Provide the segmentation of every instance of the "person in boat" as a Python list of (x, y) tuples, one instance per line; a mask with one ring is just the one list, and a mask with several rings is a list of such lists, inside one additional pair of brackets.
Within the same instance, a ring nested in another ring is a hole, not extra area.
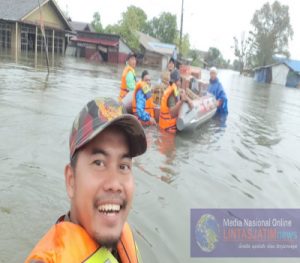
[(161, 83), (160, 83), (156, 85), (152, 88), (152, 93), (153, 101), (155, 105), (159, 105), (159, 107), (161, 103), (161, 99), (165, 90), (166, 90), (169, 85), (170, 79), (170, 74), (168, 71), (161, 73)]
[(213, 66), (210, 70), (210, 78), (208, 88), (208, 92), (214, 95), (217, 101), (217, 112), (227, 114), (228, 112), (227, 101), (227, 97), (223, 87), (217, 76), (217, 69), (214, 67)]
[(134, 90), (136, 85), (136, 77), (135, 70), (137, 61), (136, 58), (136, 54), (134, 53), (129, 53), (127, 58), (126, 65), (124, 69), (122, 74), (120, 91), (119, 96), (119, 101), (123, 101), (122, 100), (127, 94), (129, 92)]
[(192, 109), (193, 105), (192, 102), (187, 96), (184, 89), (180, 90), (181, 84), (181, 80), (179, 72), (176, 68), (170, 75), (170, 82), (168, 87), (165, 91), (162, 98), (161, 102), (159, 120), (159, 127), (164, 130), (169, 132), (176, 133), (176, 123), (180, 108), (184, 102), (187, 102)]
[(133, 94), (132, 109), (133, 114), (137, 117), (141, 124), (144, 126), (156, 125), (154, 110), (154, 105), (152, 96), (151, 83), (151, 79), (148, 71), (146, 70), (145, 69), (142, 73), (141, 80), (137, 84)]
[(176, 66), (176, 61), (173, 57), (171, 58), (170, 59), (167, 66), (167, 71), (171, 73), (170, 74), (175, 70)]
[[(158, 85), (163, 83), (163, 75), (168, 74), (169, 74), (170, 77), (170, 75), (176, 68), (176, 62), (173, 57), (171, 57), (167, 65), (167, 66), (166, 70), (162, 72), (161, 76), (158, 80), (157, 83)], [(168, 87), (168, 84), (167, 85)]]
[(141, 259), (131, 228), (126, 221), (132, 205), (134, 190), (134, 179), (132, 173), (132, 159), (144, 153), (147, 148), (146, 136), (141, 125), (133, 115), (125, 114), (125, 110), (121, 103), (109, 98), (99, 98), (88, 102), (75, 119), (72, 128), (69, 141), (70, 153), (70, 162), (66, 165), (64, 174), (67, 194), (70, 200), (70, 210), (67, 214), (60, 217), (56, 223), (37, 244), (26, 260), (25, 263), (32, 263), (105, 262), (140, 263)]

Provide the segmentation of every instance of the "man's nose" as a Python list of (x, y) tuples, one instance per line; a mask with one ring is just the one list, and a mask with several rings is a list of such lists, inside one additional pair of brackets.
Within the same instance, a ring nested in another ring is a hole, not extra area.
[(107, 191), (118, 192), (122, 192), (122, 186), (120, 172), (115, 168), (111, 168), (110, 170), (109, 168), (104, 184), (104, 190)]

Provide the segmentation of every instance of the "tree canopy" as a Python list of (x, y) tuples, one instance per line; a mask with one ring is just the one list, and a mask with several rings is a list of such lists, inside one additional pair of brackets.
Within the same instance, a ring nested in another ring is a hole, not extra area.
[(137, 35), (137, 31), (144, 31), (146, 27), (147, 23), (147, 15), (142, 9), (132, 5), (127, 8), (126, 12), (124, 12), (123, 11), (121, 20), (116, 24), (114, 25), (108, 25), (105, 30), (105, 32), (118, 34), (124, 39), (128, 46), (137, 51), (139, 50), (139, 43)]
[(210, 47), (205, 57), (205, 60), (208, 66), (210, 67), (214, 66), (222, 68), (227, 68), (229, 63), (229, 61), (227, 61), (224, 59), (222, 54), (218, 48), (214, 47)]
[(289, 55), (288, 49), (288, 45), (289, 39), (291, 39), (293, 35), (293, 30), (290, 23), (289, 11), (289, 7), (285, 5), (281, 5), (277, 0), (271, 5), (268, 3), (264, 4), (262, 8), (256, 11), (251, 21), (254, 28), (253, 32), (251, 32), (253, 39), (254, 56), (255, 62), (259, 65), (264, 65), (272, 63), (272, 56), (275, 54), (282, 54)]
[[(133, 5), (130, 5), (125, 12), (123, 12), (120, 20), (117, 24), (109, 25), (104, 29), (102, 27), (100, 14), (96, 12), (93, 17), (92, 25), (97, 32), (102, 32), (120, 35), (131, 49), (138, 51), (140, 50), (140, 46), (138, 37), (137, 32), (140, 31), (160, 40), (162, 42), (171, 44), (175, 44), (179, 51), (179, 36), (177, 28), (177, 16), (168, 12), (164, 12), (148, 21), (146, 13), (140, 8)], [(185, 34), (182, 40), (182, 55), (187, 56), (190, 48), (190, 44), (189, 35)]]
[(177, 19), (176, 15), (174, 15), (168, 12), (162, 12), (159, 17), (155, 17), (148, 22), (144, 33), (146, 33), (158, 39), (162, 42), (167, 43), (175, 43), (177, 35)]
[(93, 16), (93, 19), (91, 23), (92, 26), (96, 32), (102, 32), (103, 30), (103, 28), (101, 22), (101, 17), (99, 12), (95, 12)]
[(266, 2), (260, 9), (255, 11), (251, 23), (253, 30), (249, 32), (249, 37), (246, 42), (243, 43), (235, 38), (235, 55), (239, 58), (240, 62), (246, 63), (248, 67), (262, 66), (273, 63), (273, 55), (280, 54), (289, 57), (288, 45), (289, 41), (293, 36), (293, 30), (290, 22), (289, 7), (276, 1), (272, 4)]

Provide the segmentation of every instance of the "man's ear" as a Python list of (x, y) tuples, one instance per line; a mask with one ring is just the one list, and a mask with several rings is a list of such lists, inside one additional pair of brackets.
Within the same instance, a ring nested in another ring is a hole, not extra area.
[(75, 172), (73, 168), (72, 168), (70, 164), (66, 165), (64, 174), (65, 176), (65, 181), (67, 193), (70, 199), (72, 199), (74, 195), (75, 179)]

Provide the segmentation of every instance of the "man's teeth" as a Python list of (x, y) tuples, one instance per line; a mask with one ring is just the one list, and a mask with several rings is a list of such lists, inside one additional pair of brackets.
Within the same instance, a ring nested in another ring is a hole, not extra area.
[(115, 212), (115, 213), (120, 211), (121, 206), (116, 204), (104, 204), (106, 205), (101, 205), (98, 207), (98, 211), (101, 212), (110, 213)]

